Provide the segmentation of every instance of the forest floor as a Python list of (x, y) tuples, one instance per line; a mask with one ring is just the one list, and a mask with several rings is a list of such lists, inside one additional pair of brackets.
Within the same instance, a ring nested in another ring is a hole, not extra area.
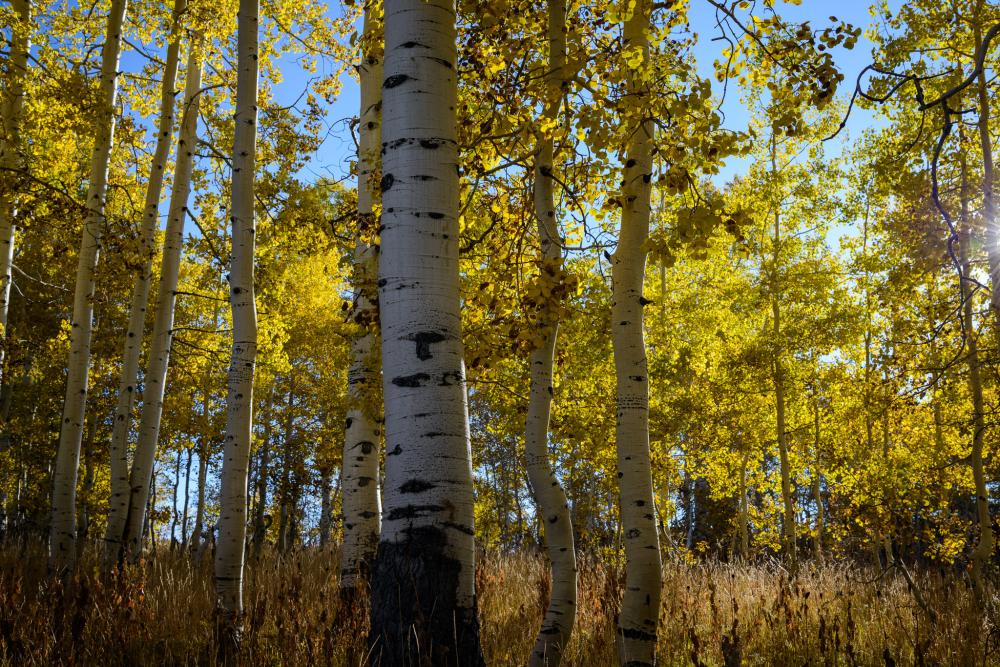
[[(882, 575), (844, 563), (805, 567), (794, 580), (777, 564), (739, 565), (666, 563), (659, 649), (660, 665), (1000, 665), (1000, 634), (990, 615), (979, 612), (965, 579), (938, 572), (913, 572), (923, 603), (919, 604), (902, 577), (892, 572)], [(211, 565), (161, 547), (156, 557), (111, 582), (100, 577), (96, 555), (89, 551), (82, 558), (79, 573), (66, 587), (48, 580), (42, 546), (0, 547), (0, 665), (211, 665), (214, 654)], [(282, 557), (270, 552), (248, 562), (244, 648), (247, 665), (345, 665), (361, 663), (368, 614), (362, 606), (343, 607), (336, 582), (337, 550), (303, 549)], [(543, 559), (530, 554), (481, 557), (477, 575), (483, 646), (488, 666), (524, 666), (540, 623), (548, 588)], [(614, 666), (614, 621), (622, 584), (621, 568), (585, 559), (580, 568), (579, 619), (564, 665)]]

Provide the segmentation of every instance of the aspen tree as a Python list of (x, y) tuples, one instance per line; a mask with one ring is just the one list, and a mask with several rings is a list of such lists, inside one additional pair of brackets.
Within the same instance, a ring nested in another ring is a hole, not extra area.
[(232, 660), (239, 645), (247, 508), (248, 469), (253, 419), (253, 392), (257, 347), (257, 318), (254, 285), (254, 261), (256, 228), (254, 214), (255, 159), (257, 126), (259, 0), (240, 0), (237, 33), (238, 67), (235, 109), (235, 128), (232, 162), (232, 199), (231, 203), (232, 245), (229, 276), (233, 339), (228, 379), (227, 418), (220, 488), (219, 534), (215, 558), (216, 605), (220, 635), (220, 649), (225, 659)]
[(982, 604), (985, 598), (983, 576), (986, 565), (992, 555), (994, 538), (988, 500), (988, 493), (983, 456), (985, 432), (985, 406), (978, 336), (975, 326), (973, 294), (968, 276), (971, 271), (970, 247), (974, 239), (970, 208), (970, 199), (967, 162), (964, 151), (964, 133), (959, 130), (960, 199), (959, 260), (962, 272), (959, 285), (962, 307), (963, 330), (967, 349), (968, 385), (973, 405), (972, 424), (972, 448), (968, 459), (973, 475), (977, 524), (980, 532), (978, 541), (970, 557), (972, 564), (971, 577), (977, 600)]
[(128, 0), (112, 0), (108, 16), (105, 42), (103, 46), (99, 93), (94, 123), (94, 146), (90, 164), (87, 197), (87, 214), (82, 233), (73, 302), (67, 381), (60, 436), (53, 478), (52, 515), (50, 530), (50, 567), (65, 572), (75, 564), (76, 540), (75, 512), (77, 480), (82, 434), (86, 408), (90, 363), (96, 271), (101, 247), (105, 221), (104, 213), (109, 164), (115, 126), (115, 106), (118, 88), (118, 68), (124, 18)]
[[(781, 319), (779, 266), (781, 243), (781, 216), (779, 202), (774, 202), (773, 207), (773, 215), (770, 299), (774, 350), (772, 362), (775, 401), (777, 441), (779, 454), (782, 502), (783, 506), (782, 537), (782, 548), (791, 565), (793, 572), (797, 569), (796, 523), (786, 427), (786, 415), (785, 387), (786, 371), (783, 355)], [(771, 175), (777, 175), (776, 137), (772, 135), (771, 142)]]
[(130, 478), (130, 499), (124, 536), (127, 555), (134, 560), (138, 558), (142, 541), (142, 529), (158, 439), (173, 335), (175, 305), (183, 243), (183, 235), (194, 165), (201, 89), (201, 41), (196, 35), (191, 38), (187, 63), (182, 121), (177, 150), (173, 183), (160, 267), (160, 277), (144, 385), (143, 399), (138, 436)]
[(187, 0), (175, 0), (162, 79), (157, 137), (146, 189), (140, 236), (140, 262), (134, 274), (134, 283), (129, 316), (123, 347), (123, 361), (110, 445), (111, 491), (108, 520), (104, 540), (104, 564), (106, 569), (113, 567), (120, 557), (123, 535), (129, 507), (129, 494), (128, 441), (137, 382), (145, 323), (159, 223), (159, 207), (167, 162), (171, 150), (175, 113), (176, 79), (179, 61), (182, 19), (187, 7)]
[[(995, 323), (996, 338), (1000, 343), (1000, 222), (996, 217), (994, 186), (994, 164), (992, 150), (992, 138), (989, 125), (991, 116), (990, 99), (984, 66), (977, 76), (977, 93), (979, 109), (978, 127), (983, 163), (982, 187), (987, 256), (990, 276), (990, 304)], [(978, 542), (971, 556), (973, 563), (973, 580), (977, 585), (977, 595), (982, 597), (982, 573), (985, 565), (993, 555), (995, 540), (992, 520), (990, 516), (988, 491), (983, 456), (982, 405), (978, 405), (980, 413), (975, 424), (973, 448), (970, 459), (972, 465), (976, 496), (977, 515), (980, 533)], [(974, 35), (977, 54), (983, 49), (982, 25), (983, 1), (977, 0), (976, 7), (977, 19), (974, 24)], [(967, 333), (972, 329), (971, 297), (965, 301)], [(971, 376), (976, 335), (972, 334), (969, 342), (970, 372)], [(981, 386), (978, 391), (980, 404), (982, 400)], [(973, 390), (974, 403), (978, 392)], [(977, 368), (975, 373), (977, 382), (979, 373)]]
[[(559, 327), (558, 304), (550, 304), (540, 323), (543, 332), (543, 342), (530, 356), (530, 393), (525, 426), (525, 462), (535, 501), (544, 520), (544, 534), (548, 555), (552, 565), (552, 589), (548, 607), (529, 663), (534, 666), (554, 666), (560, 663), (563, 650), (570, 638), (576, 617), (577, 573), (572, 524), (566, 495), (557, 478), (548, 454), (549, 421), (553, 394), (553, 362)], [(553, 189), (555, 161), (554, 141), (550, 130), (536, 131), (538, 143), (534, 169), (534, 207), (542, 258), (539, 281), (543, 295), (552, 295), (557, 290), (563, 270), (562, 240), (559, 233)], [(545, 108), (543, 118), (547, 121), (557, 121), (562, 104), (566, 61), (566, 0), (548, 0), (547, 34), (549, 61), (547, 66)]]
[[(649, 439), (649, 382), (644, 335), (643, 296), (647, 241), (650, 227), (654, 123), (642, 118), (628, 134), (621, 190), (622, 207), (620, 236), (612, 261), (612, 296), (611, 325), (617, 387), (616, 442), (621, 521), (627, 562), (625, 588), (618, 626), (619, 658), (621, 665), (654, 665), (662, 581), (662, 568), (654, 507)], [(622, 46), (643, 64), (627, 71), (627, 93), (635, 99), (635, 108), (641, 108), (649, 92), (644, 65), (648, 65), (650, 54), (648, 36), (652, 4), (647, 0), (638, 0), (625, 19)]]
[[(351, 341), (351, 363), (348, 373), (348, 406), (341, 473), (343, 527), (344, 531), (340, 571), (340, 587), (346, 593), (364, 583), (375, 557), (379, 538), (381, 505), (379, 483), (379, 446), (381, 435), (372, 403), (380, 377), (378, 365), (378, 335), (373, 328), (377, 315), (376, 298), (377, 251), (363, 238), (358, 238), (355, 250), (356, 258), (352, 274), (354, 290), (354, 318), (362, 329)], [(374, 179), (378, 169), (381, 115), (382, 57), (379, 0), (369, 0), (365, 6), (361, 61), (359, 67), (360, 89), (360, 121), (357, 170), (358, 174), (358, 207), (359, 233), (372, 232), (377, 226), (376, 204), (378, 195)]]
[(476, 604), (473, 488), (465, 374), (461, 334), (458, 258), (459, 171), (457, 137), (456, 9), (453, 0), (387, 0), (385, 7), (385, 49), (383, 95), (382, 223), (379, 280), (385, 414), (386, 462), (381, 538), (372, 578), (370, 652), (372, 663), (387, 665), (483, 665)]
[(0, 191), (0, 375), (3, 371), (3, 364), (6, 353), (6, 340), (17, 215), (13, 174), (23, 165), (21, 130), (25, 93), (25, 82), (28, 72), (28, 61), (31, 44), (31, 0), (12, 0), (12, 6), (17, 16), (17, 24), (12, 27), (8, 66), (10, 77), (0, 119)]

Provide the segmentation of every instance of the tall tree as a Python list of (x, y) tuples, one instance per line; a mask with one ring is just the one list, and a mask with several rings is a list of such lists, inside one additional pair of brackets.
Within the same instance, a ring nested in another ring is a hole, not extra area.
[(344, 530), (339, 584), (345, 592), (353, 590), (365, 581), (375, 557), (379, 537), (381, 504), (379, 489), (379, 447), (381, 436), (377, 416), (378, 384), (380, 380), (376, 305), (377, 255), (371, 237), (379, 225), (376, 211), (378, 163), (381, 133), (382, 41), (380, 0), (370, 0), (365, 4), (361, 62), (359, 66), (360, 90), (360, 119), (357, 169), (358, 177), (358, 237), (355, 244), (352, 277), (354, 291), (353, 318), (359, 330), (352, 340), (350, 367), (348, 373), (348, 407), (341, 472), (343, 526)]
[(2, 373), (6, 350), (6, 344), (17, 212), (14, 186), (14, 173), (23, 167), (23, 151), (21, 133), (25, 96), (25, 82), (28, 72), (28, 61), (31, 45), (30, 36), (32, 29), (30, 0), (12, 0), (12, 8), (16, 11), (17, 23), (11, 27), (11, 43), (7, 66), (9, 78), (6, 94), (0, 107), (0, 373)]
[(379, 281), (385, 413), (386, 465), (382, 531), (372, 579), (370, 647), (373, 662), (394, 665), (440, 664), (482, 665), (475, 586), (474, 507), (465, 374), (461, 333), (458, 259), (459, 173), (457, 134), (456, 11), (453, 0), (388, 0), (385, 4), (385, 51), (383, 93), (382, 234)]
[[(627, 563), (625, 589), (619, 621), (619, 658), (621, 665), (654, 665), (662, 581), (662, 569), (654, 504), (649, 439), (649, 383), (644, 331), (643, 308), (647, 301), (643, 293), (646, 262), (646, 247), (650, 226), (654, 123), (636, 112), (625, 117), (631, 125), (625, 150), (621, 191), (621, 224), (618, 242), (612, 261), (612, 297), (611, 324), (617, 384), (617, 408), (616, 437), (621, 519)], [(623, 25), (623, 46), (631, 62), (639, 63), (627, 72), (626, 93), (635, 100), (632, 110), (641, 108), (643, 99), (648, 97), (649, 30), (652, 6), (650, 0), (637, 0)]]
[(526, 467), (535, 501), (543, 518), (544, 539), (552, 566), (552, 589), (547, 610), (529, 663), (534, 666), (554, 666), (559, 664), (575, 623), (577, 596), (577, 573), (573, 531), (567, 498), (549, 459), (549, 425), (553, 390), (553, 364), (558, 334), (560, 299), (565, 297), (562, 239), (559, 230), (554, 193), (555, 145), (552, 125), (557, 126), (566, 84), (566, 0), (549, 0), (547, 18), (548, 58), (543, 120), (547, 127), (536, 129), (538, 145), (536, 149), (533, 190), (534, 210), (541, 250), (539, 287), (543, 296), (540, 326), (543, 337), (542, 345), (532, 351), (529, 362), (530, 376), (530, 393), (525, 426), (525, 451)]
[(234, 121), (235, 126), (232, 162), (231, 238), (232, 246), (229, 275), (233, 338), (228, 378), (227, 416), (220, 490), (219, 535), (215, 557), (215, 578), (217, 618), (220, 635), (220, 650), (225, 660), (233, 661), (239, 645), (246, 529), (248, 472), (253, 420), (253, 394), (257, 349), (257, 316), (254, 286), (254, 263), (256, 227), (254, 213), (254, 190), (256, 161), (259, 9), (258, 0), (240, 0), (237, 32), (238, 68)]
[(183, 234), (192, 182), (202, 81), (201, 44), (197, 34), (191, 36), (186, 69), (182, 120), (160, 267), (160, 277), (147, 367), (144, 376), (144, 391), (138, 438), (129, 479), (130, 493), (124, 537), (126, 550), (132, 559), (138, 559), (153, 466), (159, 435), (174, 326), (174, 314), (183, 246)]
[(128, 443), (145, 326), (145, 319), (153, 273), (153, 259), (156, 253), (160, 203), (165, 173), (173, 139), (175, 111), (176, 81), (179, 59), (183, 17), (187, 9), (187, 0), (175, 0), (173, 9), (161, 84), (159, 116), (155, 146), (146, 191), (140, 235), (140, 256), (134, 275), (135, 280), (124, 344), (123, 361), (110, 445), (111, 491), (104, 549), (104, 563), (106, 568), (114, 565), (119, 559), (129, 503)]
[(93, 127), (94, 145), (90, 166), (86, 206), (87, 216), (83, 226), (77, 269), (72, 312), (68, 373), (60, 436), (53, 478), (52, 515), (50, 530), (50, 566), (57, 570), (66, 570), (74, 566), (76, 550), (76, 491), (81, 443), (87, 400), (91, 353), (96, 270), (99, 258), (105, 222), (105, 203), (109, 165), (115, 129), (115, 105), (118, 88), (118, 69), (124, 17), (128, 0), (112, 0), (107, 20), (106, 34), (102, 52), (99, 93)]

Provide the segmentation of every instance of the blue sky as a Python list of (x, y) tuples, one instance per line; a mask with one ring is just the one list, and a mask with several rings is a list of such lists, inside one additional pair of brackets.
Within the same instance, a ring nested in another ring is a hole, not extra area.
[[(353, 157), (354, 145), (346, 123), (358, 110), (358, 87), (351, 75), (344, 73), (342, 95), (328, 108), (327, 121), (329, 132), (319, 151), (314, 155), (300, 175), (306, 181), (322, 176), (346, 177), (349, 162)], [(865, 29), (869, 28), (872, 21), (867, 0), (844, 0), (835, 4), (819, 0), (804, 0), (800, 6), (779, 3), (779, 13), (793, 21), (810, 21), (815, 29), (827, 26), (831, 15)], [(692, 29), (700, 38), (694, 50), (701, 75), (712, 80), (717, 92), (721, 94), (721, 85), (714, 81), (713, 63), (723, 47), (723, 43), (711, 40), (718, 32), (715, 23), (715, 8), (705, 0), (691, 0), (690, 22)], [(872, 61), (872, 43), (863, 35), (853, 50), (838, 49), (834, 56), (845, 78), (840, 90), (842, 95), (848, 94), (861, 70)], [(290, 104), (299, 96), (308, 78), (296, 62), (294, 54), (287, 54), (280, 63), (285, 80), (275, 88), (279, 104)], [(738, 90), (731, 86), (722, 108), (729, 128), (738, 129), (746, 127), (749, 117)], [(837, 154), (844, 138), (857, 136), (862, 128), (879, 124), (870, 112), (855, 108), (845, 131), (827, 151)], [(745, 160), (731, 159), (717, 178), (722, 184), (745, 169)], [(890, 0), (890, 9), (897, 11), (903, 0)], [(339, 6), (331, 4), (331, 13), (340, 13)]]

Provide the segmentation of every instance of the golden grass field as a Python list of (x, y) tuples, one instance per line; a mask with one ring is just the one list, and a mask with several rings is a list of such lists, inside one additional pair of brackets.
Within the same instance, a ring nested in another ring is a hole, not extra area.
[[(1000, 637), (992, 613), (979, 611), (964, 577), (938, 572), (913, 572), (927, 611), (917, 604), (904, 579), (891, 571), (883, 575), (846, 564), (806, 567), (793, 580), (778, 564), (692, 564), (667, 562), (659, 646), (660, 665), (1000, 665)], [(84, 553), (77, 576), (64, 586), (47, 578), (45, 553), (40, 544), (0, 549), (0, 665), (206, 665), (215, 660), (211, 565), (161, 547), (157, 557), (111, 581), (100, 576), (95, 552)], [(270, 552), (248, 563), (243, 658), (247, 665), (352, 665), (362, 663), (368, 615), (363, 602), (346, 607), (337, 592), (337, 550), (304, 549), (282, 557)], [(525, 665), (541, 618), (548, 587), (543, 559), (534, 555), (486, 555), (480, 559), (477, 575), (483, 644), (488, 666)], [(581, 565), (579, 619), (564, 665), (607, 666), (616, 664), (614, 624), (621, 588), (621, 568), (584, 559)]]

